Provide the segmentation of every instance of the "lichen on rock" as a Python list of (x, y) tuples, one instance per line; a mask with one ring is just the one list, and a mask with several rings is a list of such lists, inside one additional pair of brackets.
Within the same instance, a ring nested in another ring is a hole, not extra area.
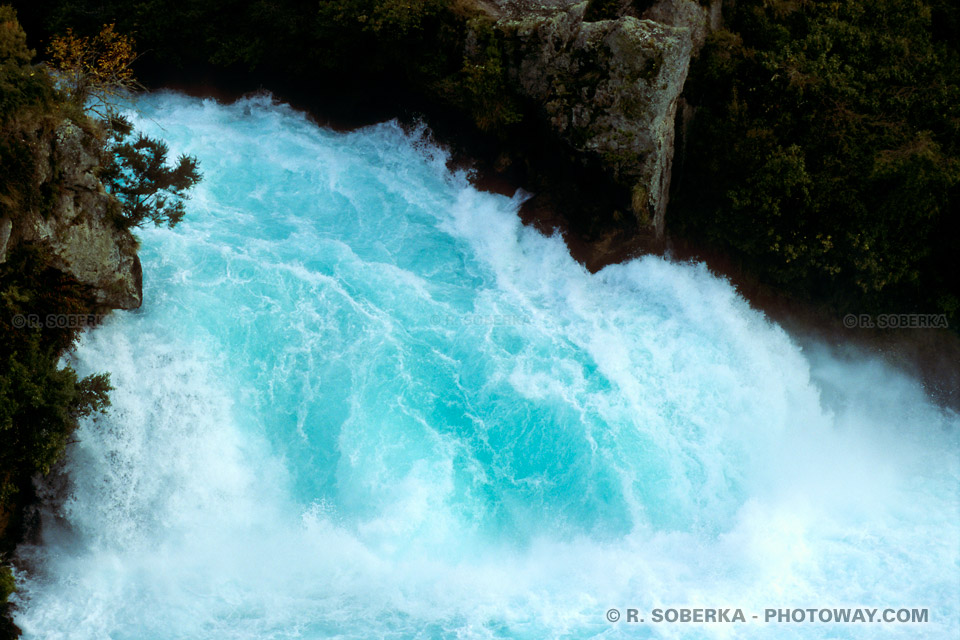
[(91, 287), (97, 304), (103, 308), (120, 309), (137, 309), (142, 303), (142, 273), (137, 251), (137, 241), (129, 231), (119, 228), (116, 221), (117, 201), (106, 192), (96, 174), (103, 151), (95, 132), (85, 130), (70, 121), (63, 121), (51, 135), (39, 135), (36, 144), (38, 169), (36, 179), (51, 188), (54, 195), (48, 211), (33, 210), (23, 211), (13, 220), (0, 221), (0, 263), (14, 245), (23, 242), (43, 244), (46, 248), (52, 265), (73, 276), (82, 284)]
[(549, 126), (583, 161), (598, 163), (629, 196), (631, 208), (638, 223), (658, 237), (663, 235), (669, 190), (677, 106), (694, 51), (701, 46), (720, 6), (707, 7), (693, 0), (662, 0), (652, 3), (620, 2), (614, 19), (584, 20), (592, 3), (563, 0), (498, 0), (478, 3), (504, 35), (508, 76), (516, 92), (540, 105), (540, 114)]

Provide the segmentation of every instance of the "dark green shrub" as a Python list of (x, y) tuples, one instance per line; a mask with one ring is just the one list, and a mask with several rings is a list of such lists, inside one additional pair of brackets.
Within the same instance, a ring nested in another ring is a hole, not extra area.
[(4, 605), (17, 589), (17, 584), (13, 577), (13, 573), (10, 569), (9, 565), (4, 564), (0, 564), (0, 605)]
[(27, 47), (25, 34), (17, 20), (16, 13), (10, 6), (0, 6), (0, 126), (6, 125), (14, 118), (25, 110), (47, 107), (53, 102), (53, 87), (48, 75), (43, 69), (31, 64), (34, 52)]
[(46, 70), (42, 67), (31, 64), (33, 53), (26, 45), (26, 37), (17, 20), (15, 11), (7, 6), (0, 6), (0, 216), (15, 219), (24, 211), (31, 210), (44, 213), (52, 195), (40, 181), (37, 148), (41, 139), (52, 129), (53, 121), (52, 115), (57, 109), (53, 84)]
[(439, 85), (439, 91), (448, 101), (468, 113), (482, 132), (503, 135), (510, 125), (520, 122), (523, 118), (520, 102), (508, 84), (503, 58), (504, 54), (501, 38), (490, 22), (482, 18), (476, 18), (470, 21), (469, 27), (476, 37), (476, 52), (464, 54), (462, 66), (459, 72), (444, 79)]
[(16, 588), (15, 581), (10, 567), (4, 564), (0, 564), (0, 605), (5, 604), (11, 595), (15, 592)]
[(105, 122), (111, 140), (100, 175), (101, 180), (108, 191), (118, 199), (120, 207), (117, 223), (124, 228), (139, 226), (149, 221), (157, 225), (166, 224), (169, 228), (174, 226), (183, 218), (188, 190), (197, 184), (201, 178), (196, 157), (182, 155), (172, 167), (167, 162), (168, 146), (162, 141), (139, 134), (131, 140), (133, 129), (128, 119), (114, 114)]
[[(48, 265), (43, 248), (25, 245), (17, 248), (0, 267), (0, 408), (0, 469), (5, 473), (0, 490), (0, 503), (9, 499), (19, 478), (47, 472), (59, 458), (79, 418), (104, 408), (108, 403), (109, 380), (105, 375), (89, 376), (81, 380), (71, 368), (58, 366), (61, 354), (74, 343), (80, 329), (75, 327), (48, 327), (44, 319), (53, 314), (91, 315), (95, 310), (90, 291), (69, 276)], [(39, 325), (32, 324), (28, 318), (38, 318)]]
[[(831, 3), (741, 0), (728, 13), (727, 29), (713, 34), (693, 67), (687, 97), (699, 109), (688, 136), (684, 175), (678, 182), (669, 224), (686, 235), (699, 237), (733, 255), (768, 282), (843, 309), (893, 312), (903, 310), (946, 311), (957, 292), (956, 268), (944, 269), (958, 230), (958, 186), (960, 182), (960, 63), (955, 42), (936, 39), (930, 3), (919, 0), (881, 0), (868, 6), (852, 0)], [(955, 17), (958, 9), (938, 9)]]

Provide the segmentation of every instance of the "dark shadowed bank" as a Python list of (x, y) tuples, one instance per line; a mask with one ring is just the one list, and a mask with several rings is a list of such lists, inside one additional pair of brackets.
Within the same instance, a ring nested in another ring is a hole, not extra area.
[[(407, 123), (424, 118), (457, 162), (475, 166), (478, 187), (509, 192), (519, 186), (534, 194), (520, 212), (525, 222), (547, 232), (560, 229), (573, 256), (591, 270), (653, 250), (679, 259), (704, 258), (714, 271), (730, 278), (745, 296), (803, 339), (819, 338), (837, 349), (872, 352), (921, 377), (938, 401), (960, 407), (960, 273), (954, 264), (960, 221), (960, 9), (950, 0), (881, 0), (868, 6), (854, 0), (826, 3), (801, 0), (588, 0), (243, 0), (51, 0), (13, 3), (41, 59), (56, 35), (94, 36), (108, 23), (137, 40), (137, 74), (144, 84), (230, 99), (262, 88), (310, 112), (323, 124), (345, 129), (396, 117)], [(108, 134), (71, 105), (33, 65), (17, 28), (3, 30), (0, 226), (3, 331), (0, 356), (6, 359), (0, 395), (0, 437), (13, 444), (0, 450), (0, 554), (8, 554), (24, 533), (34, 474), (46, 472), (63, 450), (77, 418), (105, 403), (106, 380), (80, 380), (56, 363), (79, 331), (12, 326), (16, 316), (96, 312), (141, 304), (135, 242), (113, 212), (96, 173), (109, 163)], [(951, 330), (848, 328), (842, 319), (848, 315), (921, 314), (944, 317)], [(110, 283), (85, 278), (115, 245), (122, 261), (96, 273), (113, 274)], [(94, 242), (68, 236), (68, 223), (82, 213)], [(45, 228), (55, 247), (30, 242)], [(10, 581), (0, 570), (0, 597)], [(63, 199), (68, 190), (86, 200)]]
[[(48, 75), (31, 63), (31, 55), (11, 9), (0, 6), (0, 165), (0, 353), (0, 609), (7, 614), (7, 600), (15, 585), (6, 559), (28, 530), (27, 508), (34, 500), (33, 475), (47, 473), (61, 455), (79, 418), (106, 405), (109, 386), (106, 376), (93, 376), (80, 380), (72, 369), (58, 366), (61, 354), (72, 345), (81, 327), (46, 325), (47, 317), (94, 318), (110, 306), (139, 306), (138, 265), (133, 237), (110, 224), (106, 198), (93, 186), (90, 170), (98, 161), (95, 133), (81, 111), (59, 98)], [(16, 631), (6, 615), (0, 616), (0, 637), (12, 637)], [(104, 267), (105, 276), (100, 278), (98, 266)]]
[[(13, 8), (0, 5), (0, 285), (0, 639), (19, 634), (10, 619), (8, 599), (16, 586), (9, 559), (17, 544), (39, 534), (32, 507), (36, 501), (34, 478), (48, 474), (58, 464), (79, 420), (108, 406), (109, 377), (93, 374), (82, 379), (60, 360), (85, 328), (94, 326), (113, 309), (136, 309), (142, 302), (142, 273), (132, 229), (147, 221), (172, 225), (182, 216), (185, 193), (200, 178), (194, 158), (185, 158), (168, 165), (164, 142), (135, 134), (127, 121), (113, 113), (110, 103), (102, 100), (99, 116), (86, 106), (92, 97), (105, 98), (116, 87), (116, 81), (100, 73), (109, 66), (81, 46), (69, 53), (75, 63), (63, 64), (58, 81), (46, 66), (36, 65)], [(112, 56), (122, 70), (126, 54)], [(113, 46), (125, 41), (106, 34)]]
[(535, 195), (524, 208), (525, 220), (564, 231), (574, 256), (592, 270), (638, 253), (673, 246), (679, 255), (705, 257), (721, 271), (771, 296), (800, 301), (837, 320), (847, 313), (944, 313), (956, 327), (960, 284), (951, 260), (957, 234), (960, 172), (958, 157), (958, 8), (945, 0), (884, 0), (876, 12), (851, 1), (832, 3), (745, 0), (727, 5), (689, 0), (577, 2), (570, 0), (432, 0), (421, 3), (381, 0), (302, 2), (296, 0), (149, 2), (55, 0), (52, 4), (23, 3), (21, 11), (41, 50), (50, 36), (70, 29), (91, 33), (110, 21), (139, 40), (139, 74), (148, 84), (230, 96), (262, 88), (311, 111), (324, 123), (348, 127), (394, 117), (411, 120), (424, 115), (442, 141), (479, 162), (482, 185), (519, 184)]
[(726, 4), (688, 0), (430, 0), (416, 4), (397, 0), (189, 0), (184, 1), (54, 0), (44, 4), (21, 2), (20, 15), (40, 50), (54, 33), (95, 33), (106, 22), (135, 37), (142, 52), (137, 72), (147, 84), (230, 94), (265, 88), (335, 124), (351, 126), (398, 116), (409, 119), (423, 113), (441, 138), (480, 160), (486, 174), (533, 191), (527, 217), (570, 231), (575, 255), (592, 270), (640, 250), (662, 250), (668, 237), (686, 253), (720, 255), (730, 268), (773, 290), (821, 307), (831, 314), (916, 312), (943, 313), (956, 325), (960, 285), (951, 261), (958, 230), (960, 191), (960, 9), (948, 0), (882, 0), (868, 8), (852, 0), (833, 2), (746, 0)]

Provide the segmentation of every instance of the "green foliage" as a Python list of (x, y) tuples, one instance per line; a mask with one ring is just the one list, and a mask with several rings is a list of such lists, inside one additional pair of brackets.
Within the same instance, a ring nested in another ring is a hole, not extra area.
[[(54, 38), (49, 48), (60, 77), (69, 79), (63, 92), (57, 94), (47, 70), (29, 63), (33, 52), (27, 49), (25, 36), (12, 9), (0, 6), (0, 108), (0, 165), (4, 170), (0, 180), (0, 215), (14, 219), (28, 211), (47, 212), (56, 194), (54, 181), (41, 179), (41, 165), (50, 160), (41, 149), (70, 106), (97, 96), (94, 114), (102, 118), (106, 142), (101, 178), (105, 186), (120, 202), (119, 227), (128, 228), (150, 222), (172, 226), (182, 220), (187, 193), (201, 178), (196, 158), (184, 156), (171, 166), (167, 162), (168, 149), (164, 142), (141, 135), (134, 136), (129, 121), (117, 115), (114, 102), (118, 92), (138, 87), (129, 66), (136, 57), (131, 39), (116, 32), (111, 24), (106, 26), (93, 39), (74, 35), (69, 30), (66, 36)], [(81, 110), (73, 109), (73, 118), (88, 128), (96, 128)]]
[(36, 211), (45, 215), (49, 210), (54, 194), (48, 183), (43, 183), (40, 178), (41, 164), (38, 159), (37, 146), (49, 130), (50, 123), (37, 120), (27, 124), (21, 119), (15, 126), (0, 127), (0, 209), (0, 218), (5, 217), (15, 221), (26, 211)]
[(0, 59), (9, 60), (22, 64), (29, 64), (33, 57), (33, 53), (27, 46), (26, 35), (18, 21), (16, 12), (12, 7), (5, 5), (0, 7)]
[(519, 100), (509, 86), (503, 61), (504, 53), (499, 35), (491, 25), (483, 19), (472, 19), (468, 27), (477, 35), (476, 52), (464, 54), (461, 71), (444, 79), (439, 85), (441, 94), (449, 101), (468, 113), (481, 131), (503, 135), (509, 126), (520, 122), (523, 117)]
[(850, 0), (825, 3), (781, 0), (739, 0), (727, 17), (727, 28), (712, 35), (692, 71), (687, 97), (699, 110), (688, 137), (685, 173), (673, 203), (672, 224), (686, 234), (698, 236), (734, 255), (769, 282), (843, 308), (888, 311), (943, 308), (957, 290), (956, 268), (946, 268), (958, 228), (957, 210), (960, 179), (960, 62), (955, 39), (938, 39), (932, 19), (935, 10), (955, 26), (959, 10), (944, 3), (919, 0), (881, 0), (869, 5)]
[(48, 76), (42, 70), (31, 64), (34, 52), (27, 47), (25, 34), (17, 19), (16, 13), (10, 6), (0, 6), (0, 126), (8, 124), (16, 115), (25, 109), (42, 107), (50, 104), (53, 94), (53, 88)]
[(394, 75), (418, 86), (425, 86), (451, 72), (457, 61), (455, 51), (459, 44), (455, 34), (458, 20), (448, 0), (426, 0), (418, 3), (405, 0), (326, 0), (319, 3), (311, 36), (319, 43), (321, 54), (317, 60), (333, 73), (338, 74), (346, 70), (372, 76)]
[[(105, 375), (93, 375), (80, 380), (72, 368), (59, 366), (61, 355), (72, 346), (79, 332), (78, 323), (49, 325), (45, 320), (71, 314), (93, 318), (94, 300), (90, 290), (51, 265), (45, 249), (19, 243), (10, 251), (0, 269), (0, 543), (7, 545), (12, 534), (7, 530), (17, 511), (15, 496), (18, 487), (38, 473), (47, 473), (61, 455), (79, 419), (106, 406), (109, 381)], [(70, 114), (87, 128), (94, 128), (82, 113), (70, 108), (63, 95), (55, 91), (46, 69), (30, 64), (32, 53), (26, 47), (24, 37), (12, 9), (0, 7), (0, 194), (0, 215), (16, 222), (27, 213), (49, 213), (50, 204), (59, 187), (56, 169), (49, 166), (53, 130)], [(8, 568), (0, 567), (0, 603), (4, 602), (11, 584)], [(0, 633), (9, 628), (0, 620)]]
[(427, 21), (438, 14), (445, 7), (441, 0), (429, 0), (421, 2), (414, 2), (406, 0), (346, 0), (332, 1), (328, 0), (320, 2), (317, 15), (319, 24), (351, 31), (360, 31), (384, 36), (393, 41), (404, 39), (413, 32), (422, 31)]
[(10, 566), (3, 564), (0, 567), (0, 605), (5, 604), (9, 598), (16, 590), (16, 585)]
[[(5, 473), (0, 479), (0, 505), (8, 500), (15, 490), (16, 479), (46, 472), (59, 458), (79, 418), (106, 407), (108, 403), (109, 380), (106, 375), (93, 375), (80, 380), (71, 368), (59, 366), (60, 355), (77, 339), (79, 328), (48, 326), (44, 319), (54, 314), (91, 314), (93, 310), (91, 292), (67, 275), (49, 265), (43, 250), (39, 247), (19, 246), (0, 268), (0, 410), (0, 469)], [(24, 321), (29, 317), (41, 318), (40, 327)]]
[(16, 13), (9, 7), (0, 5), (0, 216), (15, 219), (25, 210), (44, 211), (52, 194), (41, 183), (36, 148), (43, 133), (51, 130), (57, 106), (53, 84), (44, 68), (30, 64), (33, 52), (27, 48), (24, 33), (16, 19)]
[(106, 121), (112, 142), (108, 149), (107, 158), (101, 170), (100, 178), (107, 190), (120, 201), (118, 224), (126, 228), (142, 225), (146, 222), (173, 227), (183, 218), (188, 191), (201, 180), (196, 157), (181, 155), (173, 166), (167, 165), (168, 146), (162, 141), (139, 134), (131, 140), (133, 132), (130, 122), (122, 116), (113, 115)]
[[(132, 4), (124, 0), (50, 0), (42, 11), (34, 4), (23, 1), (20, 8), (49, 33), (64, 33), (69, 27), (79, 34), (95, 34), (102, 24), (115, 23), (117, 31), (134, 35), (145, 54), (138, 65), (168, 79), (175, 68), (226, 70), (229, 79), (243, 78), (268, 83), (275, 90), (289, 88), (336, 102), (338, 96), (361, 97), (380, 105), (409, 97), (443, 100), (481, 118), (483, 127), (496, 131), (502, 123), (516, 120), (514, 98), (502, 90), (502, 63), (498, 53), (484, 43), (478, 55), (465, 56), (464, 47), (467, 21), (480, 13), (474, 3), (461, 0), (255, 0), (240, 2), (233, 0), (142, 0)], [(482, 112), (487, 105), (494, 111), (489, 117)]]
[(105, 23), (115, 23), (119, 32), (136, 35), (140, 48), (149, 52), (149, 60), (166, 68), (211, 65), (215, 67), (258, 72), (276, 81), (346, 83), (357, 77), (402, 80), (420, 85), (434, 80), (459, 65), (458, 39), (451, 36), (459, 21), (452, 0), (253, 0), (242, 2), (235, 0), (143, 0), (133, 3), (123, 0), (102, 0), (94, 3), (74, 0), (50, 0), (42, 10), (24, 1), (21, 8), (51, 33), (62, 33), (71, 27), (78, 33), (93, 34)]
[(99, 176), (105, 187), (119, 201), (119, 212), (116, 219), (118, 227), (126, 229), (150, 222), (174, 227), (184, 216), (187, 191), (197, 184), (201, 178), (196, 157), (182, 156), (171, 167), (167, 161), (168, 147), (163, 141), (140, 134), (135, 136), (129, 120), (117, 113), (117, 102), (125, 92), (137, 90), (140, 86), (134, 77), (131, 66), (137, 57), (132, 37), (116, 32), (114, 23), (106, 24), (93, 38), (74, 35), (72, 29), (67, 29), (66, 35), (54, 37), (48, 48), (53, 66), (63, 88), (60, 99), (85, 109), (99, 118), (101, 126), (105, 131), (105, 152)]
[[(116, 24), (117, 31), (136, 35), (140, 47), (149, 52), (142, 62), (160, 64), (165, 70), (178, 66), (203, 67), (207, 65), (269, 79), (273, 88), (285, 86), (311, 87), (316, 94), (346, 92), (350, 95), (372, 95), (377, 102), (390, 101), (401, 93), (453, 105), (471, 117), (482, 130), (499, 135), (521, 119), (520, 102), (507, 86), (503, 48), (492, 28), (481, 29), (478, 46), (465, 47), (468, 22), (479, 18), (480, 11), (474, 4), (458, 0), (254, 0), (245, 3), (234, 0), (143, 0), (134, 4), (121, 0), (51, 0), (50, 7), (34, 17), (53, 33), (64, 33), (69, 27), (79, 34), (95, 34), (102, 24)], [(32, 4), (23, 2), (23, 10), (37, 12)]]

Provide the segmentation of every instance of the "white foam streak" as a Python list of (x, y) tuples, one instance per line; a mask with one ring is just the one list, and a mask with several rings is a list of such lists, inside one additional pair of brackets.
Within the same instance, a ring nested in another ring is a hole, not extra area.
[[(844, 362), (819, 345), (800, 345), (702, 267), (647, 257), (590, 274), (570, 258), (562, 241), (522, 226), (515, 212), (520, 200), (479, 193), (445, 167), (446, 157), (421, 130), (405, 132), (393, 122), (345, 135), (319, 129), (301, 115), (262, 96), (227, 106), (166, 94), (146, 99), (140, 125), (169, 137), (173, 153), (198, 153), (206, 176), (180, 228), (143, 231), (147, 296), (142, 311), (118, 313), (82, 341), (73, 359), (80, 373), (108, 370), (116, 388), (108, 415), (85, 422), (67, 456), (70, 488), (61, 520), (46, 523), (44, 548), (20, 550), (33, 563), (19, 598), (18, 621), (30, 639), (291, 638), (944, 638), (957, 634), (960, 617), (957, 416), (930, 403), (916, 383), (865, 357)], [(759, 613), (766, 607), (848, 606), (931, 606), (931, 623), (917, 626), (612, 625), (603, 619), (609, 607), (732, 606)]]

